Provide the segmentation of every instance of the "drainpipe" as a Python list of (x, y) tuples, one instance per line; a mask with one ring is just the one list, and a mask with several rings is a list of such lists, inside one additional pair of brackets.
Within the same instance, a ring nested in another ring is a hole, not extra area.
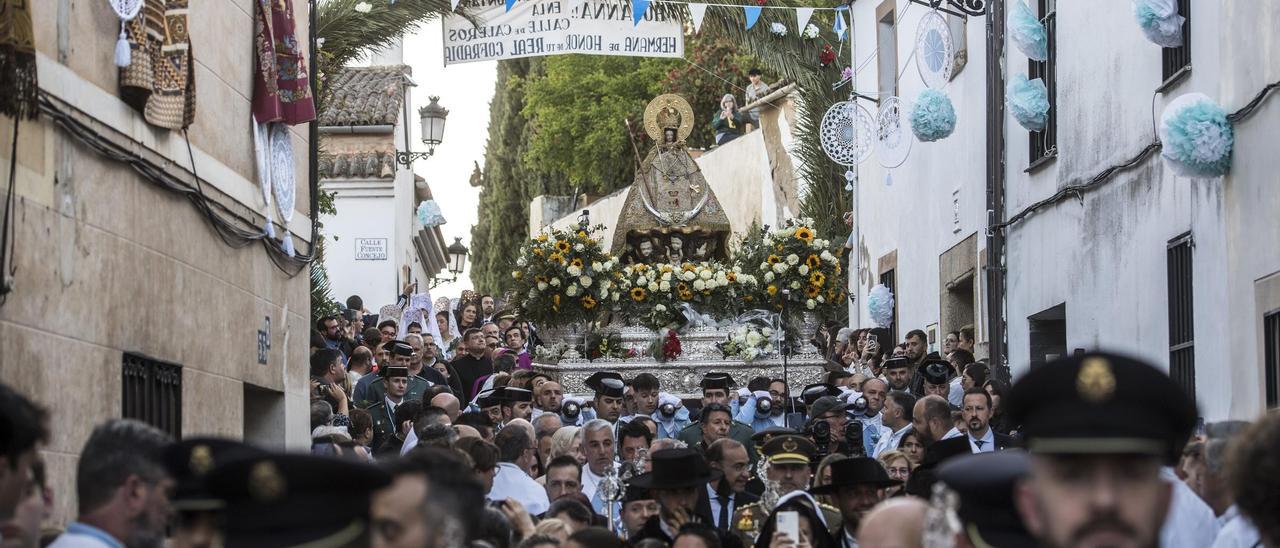
[(1008, 365), (1007, 338), (1005, 332), (1005, 236), (1003, 231), (989, 228), (1005, 221), (1004, 200), (1006, 165), (1004, 77), (1005, 26), (1005, 0), (990, 0), (987, 16), (986, 75), (987, 121), (986, 203), (988, 219), (986, 237), (987, 261), (983, 268), (986, 277), (987, 327), (990, 363)]

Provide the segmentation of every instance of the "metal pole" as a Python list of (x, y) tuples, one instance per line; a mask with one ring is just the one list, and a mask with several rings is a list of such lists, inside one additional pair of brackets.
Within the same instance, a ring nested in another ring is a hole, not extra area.
[[(853, 172), (852, 187), (853, 237), (853, 245), (849, 277), (850, 313), (850, 326), (856, 329), (861, 327), (860, 300), (859, 296), (861, 267), (860, 246), (860, 227), (861, 221), (859, 207), (859, 197), (860, 189), (857, 164), (849, 169)], [(857, 85), (857, 62), (855, 52), (853, 5), (855, 0), (849, 0), (849, 12), (848, 39), (850, 43), (850, 66), (853, 70), (850, 81), (850, 102), (856, 101)], [(858, 128), (855, 122), (854, 127)]]
[(1005, 240), (1003, 231), (989, 228), (1004, 221), (1004, 198), (1006, 145), (1004, 127), (1005, 104), (1003, 98), (1005, 83), (1004, 71), (1005, 27), (1005, 5), (1003, 0), (991, 0), (987, 17), (986, 77), (987, 121), (987, 163), (986, 168), (987, 212), (988, 220), (986, 238), (987, 261), (984, 267), (987, 286), (986, 302), (988, 307), (986, 319), (990, 364), (1008, 364), (1005, 330), (1004, 302), (1005, 280), (1004, 258)]

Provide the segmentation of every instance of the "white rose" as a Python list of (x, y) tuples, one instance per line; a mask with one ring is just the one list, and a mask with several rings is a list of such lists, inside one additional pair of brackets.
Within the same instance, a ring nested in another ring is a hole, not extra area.
[(595, 272), (599, 272), (603, 270), (603, 265), (599, 262), (593, 262), (590, 266), (591, 270)]
[(806, 308), (811, 310), (815, 308), (817, 303), (812, 299), (808, 299), (805, 304), (806, 304)]
[(524, 266), (527, 264), (527, 260), (524, 256), (520, 256), (517, 260), (516, 262), (517, 266)]
[(700, 279), (693, 282), (693, 286), (694, 290), (699, 291), (703, 291), (706, 287), (706, 283)]
[(581, 275), (581, 269), (576, 266), (571, 265), (567, 267), (567, 273), (571, 276), (576, 277)]
[(773, 331), (770, 327), (766, 327), (762, 329), (761, 333), (766, 337), (770, 337), (773, 335)]
[(657, 273), (653, 270), (649, 270), (646, 274), (646, 276), (648, 280), (652, 281), (657, 279)]
[(770, 246), (774, 245), (774, 242), (771, 237), (765, 236), (763, 240), (763, 244), (766, 246)]
[(773, 272), (780, 274), (784, 273), (788, 266), (784, 263), (780, 262), (773, 265)]
[(699, 277), (703, 280), (709, 280), (713, 278), (713, 273), (709, 270), (703, 270), (699, 273)]
[(566, 288), (565, 292), (567, 296), (573, 297), (578, 295), (579, 291), (577, 284), (571, 284)]
[(759, 356), (760, 352), (757, 348), (751, 347), (753, 348), (749, 348), (745, 351), (745, 355), (747, 359), (752, 360)]
[(625, 266), (623, 269), (623, 273), (629, 277), (629, 276), (633, 274), (633, 270), (631, 266)]
[(672, 278), (672, 273), (670, 272), (663, 272), (661, 276), (661, 280), (664, 281), (670, 281)]
[(687, 271), (682, 274), (682, 278), (686, 281), (692, 281), (698, 276), (692, 271)]
[(786, 257), (787, 264), (794, 266), (799, 262), (799, 258), (796, 254), (791, 254)]
[(666, 309), (665, 305), (659, 304), (658, 304), (654, 306), (654, 310), (657, 312), (662, 312), (666, 311)]
[(554, 287), (559, 287), (561, 283), (560, 279), (558, 278), (552, 278), (550, 281), (550, 285)]
[(636, 280), (635, 285), (638, 286), (643, 286), (647, 285), (648, 281), (643, 275), (636, 277)]
[(767, 282), (771, 282), (773, 281), (775, 276), (774, 276), (773, 272), (767, 272), (766, 274), (765, 272), (764, 280)]
[(588, 276), (581, 276), (579, 279), (579, 283), (584, 287), (590, 287), (593, 283), (593, 279)]
[(619, 299), (620, 294), (618, 293), (613, 293), (611, 296), (611, 300), (617, 302)]
[(609, 290), (606, 287), (605, 289), (601, 289), (600, 293), (600, 297), (602, 300), (605, 299), (609, 298), (610, 294)]
[(650, 292), (654, 292), (659, 290), (659, 284), (656, 282), (649, 282), (647, 287)]
[(819, 295), (816, 299), (819, 303), (823, 303), (825, 302), (825, 298), (823, 296)]
[(809, 271), (809, 267), (806, 265), (799, 265), (798, 270), (799, 274), (804, 275), (808, 275)]
[(670, 281), (661, 281), (659, 284), (660, 291), (665, 292), (669, 292), (671, 288)]
[(579, 243), (574, 246), (574, 249), (579, 252), (581, 252), (585, 250), (585, 248), (584, 244)]
[(544, 291), (548, 288), (548, 284), (545, 282), (538, 282), (537, 285), (537, 289), (540, 291)]
[(821, 259), (830, 262), (835, 260), (834, 256), (828, 251), (823, 250), (820, 256)]
[(763, 337), (757, 332), (751, 332), (747, 334), (746, 340), (747, 344), (752, 346), (756, 346), (763, 341)]
[(800, 289), (801, 285), (799, 281), (795, 281), (791, 282), (790, 287), (792, 290), (796, 290)]

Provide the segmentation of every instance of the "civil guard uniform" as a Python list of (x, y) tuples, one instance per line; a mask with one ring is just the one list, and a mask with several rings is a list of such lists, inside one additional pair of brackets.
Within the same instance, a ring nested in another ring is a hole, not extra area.
[[(728, 433), (728, 437), (743, 444), (747, 448), (750, 461), (754, 466), (759, 457), (751, 440), (754, 433), (752, 426), (733, 419)], [(729, 392), (734, 381), (729, 375), (724, 373), (710, 372), (705, 375), (700, 384), (703, 391), (721, 389), (729, 393), (731, 401), (736, 401), (735, 396)], [(691, 447), (697, 447), (703, 438), (700, 421), (695, 421), (680, 431), (676, 438)], [(731, 418), (735, 415), (731, 405)]]
[[(625, 398), (625, 382), (620, 373), (609, 371), (598, 371), (584, 380), (584, 385), (594, 391), (594, 401), (598, 401), (601, 397)], [(583, 417), (583, 423), (601, 417), (598, 409), (592, 409), (590, 415)], [(608, 421), (615, 426), (618, 420)], [(620, 410), (619, 419), (622, 416)]]
[[(771, 436), (762, 446), (762, 457), (768, 459), (770, 464), (801, 464), (812, 468), (817, 449), (813, 442), (803, 435), (780, 433)], [(765, 508), (762, 500), (741, 507), (735, 511), (731, 523), (731, 532), (737, 535), (746, 546), (753, 545), (763, 524), (771, 513), (772, 508)], [(829, 505), (819, 503), (829, 529), (833, 536), (838, 535), (843, 525), (841, 515), (838, 509)], [(780, 497), (786, 493), (777, 493)]]
[[(356, 403), (370, 406), (383, 400), (386, 394), (386, 388), (385, 383), (386, 375), (382, 374), (382, 371), (389, 368), (384, 367), (379, 370), (379, 377), (374, 379), (366, 389), (364, 401)], [(416, 375), (410, 377), (407, 391), (404, 397), (406, 401), (418, 399), (431, 387), (431, 383), (420, 376)], [(393, 356), (399, 356), (410, 357), (414, 351), (412, 346), (402, 341), (397, 340), (387, 343), (386, 347)]]
[(1014, 492), (1016, 483), (1027, 476), (1030, 465), (1028, 455), (1021, 448), (991, 453), (979, 453), (955, 458), (944, 463), (938, 468), (937, 479), (958, 496), (958, 507), (948, 509), (954, 511), (961, 522), (960, 533), (974, 546), (988, 546), (1002, 548), (1033, 548), (1040, 545), (1029, 534), (1016, 510)]
[(163, 458), (166, 469), (175, 482), (170, 500), (176, 519), (173, 539), (190, 538), (210, 538), (215, 540), (210, 545), (221, 545), (221, 534), (216, 528), (221, 521), (225, 503), (210, 492), (206, 478), (216, 467), (239, 459), (266, 456), (266, 451), (238, 441), (215, 438), (190, 438), (166, 447)]
[[(387, 406), (385, 392), (378, 400), (365, 408), (372, 417), (374, 437), (374, 447), (378, 447), (388, 436), (393, 436), (399, 431), (395, 419), (395, 411)], [(409, 377), (407, 367), (386, 367), (382, 369), (384, 378)], [(407, 393), (401, 401), (401, 405), (411, 399)]]

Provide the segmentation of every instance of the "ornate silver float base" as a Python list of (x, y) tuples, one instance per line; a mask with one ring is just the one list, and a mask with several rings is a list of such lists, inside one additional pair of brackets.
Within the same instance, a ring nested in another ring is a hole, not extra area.
[[(591, 393), (582, 382), (596, 371), (616, 371), (626, 378), (631, 378), (640, 373), (649, 372), (659, 379), (662, 391), (684, 398), (701, 398), (701, 392), (699, 384), (705, 374), (712, 371), (729, 373), (743, 387), (750, 379), (759, 376), (783, 378), (782, 360), (776, 358), (755, 360), (751, 363), (735, 360), (709, 360), (693, 361), (679, 360), (662, 363), (647, 358), (630, 360), (562, 361), (557, 364), (532, 363), (534, 369), (548, 374), (561, 384), (566, 394), (590, 397)], [(811, 358), (789, 359), (787, 368), (791, 393), (796, 394), (806, 385), (822, 382), (825, 376), (823, 360)]]

